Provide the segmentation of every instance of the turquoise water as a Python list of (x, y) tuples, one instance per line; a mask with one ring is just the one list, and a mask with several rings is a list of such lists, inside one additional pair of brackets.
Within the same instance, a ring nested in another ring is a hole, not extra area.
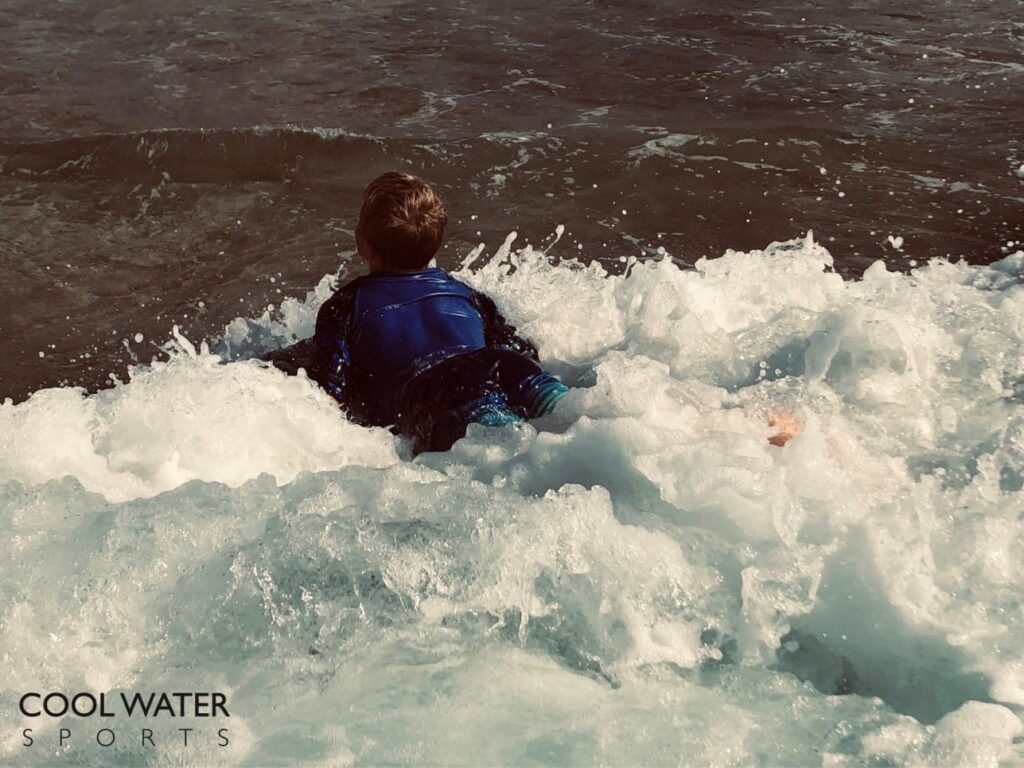
[[(417, 457), (386, 431), (352, 426), (317, 387), (244, 358), (310, 334), (317, 306), (330, 294), (332, 278), (259, 318), (237, 320), (207, 346), (177, 335), (166, 361), (134, 369), (131, 380), (92, 395), (73, 388), (40, 390), (24, 403), (0, 405), (0, 655), (0, 760), (8, 764), (289, 765), (404, 764), (607, 765), (1007, 765), (1019, 763), (1024, 683), (1024, 516), (1024, 251), (985, 267), (934, 261), (906, 275), (877, 263), (856, 280), (831, 272), (831, 255), (809, 238), (678, 267), (669, 259), (628, 265), (625, 275), (609, 276), (599, 264), (551, 263), (540, 250), (514, 251), (511, 237), (493, 257), (474, 257), (462, 277), (489, 293), (575, 390), (543, 422), (473, 429), (450, 452)], [(224, 691), (231, 720), (44, 719), (24, 748), (16, 700), (26, 691)], [(786, 448), (768, 445), (767, 415), (780, 406), (794, 412), (803, 430)], [(115, 747), (96, 746), (96, 729), (115, 730)], [(142, 725), (154, 728), (155, 747), (139, 746)], [(65, 749), (56, 746), (60, 726), (73, 732)], [(229, 728), (230, 744), (218, 747), (218, 727)], [(195, 728), (186, 748), (175, 728)]]

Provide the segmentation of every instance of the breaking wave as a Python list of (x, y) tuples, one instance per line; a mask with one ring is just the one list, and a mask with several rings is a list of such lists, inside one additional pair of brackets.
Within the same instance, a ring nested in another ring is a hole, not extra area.
[(233, 129), (158, 129), (131, 133), (109, 134), (33, 142), (0, 142), (0, 174), (36, 179), (90, 177), (137, 181), (151, 177), (156, 181), (162, 176), (184, 183), (232, 183), (252, 181), (281, 181), (306, 158), (312, 167), (327, 160), (353, 162), (354, 158), (372, 153), (372, 148), (383, 146), (383, 140), (353, 135), (337, 129), (267, 126)]
[[(384, 430), (356, 427), (304, 376), (290, 378), (247, 357), (306, 336), (333, 280), (261, 318), (236, 320), (211, 351), (178, 336), (167, 360), (134, 370), (131, 380), (95, 394), (69, 388), (39, 391), (24, 403), (0, 405), (0, 640), (5, 668), (0, 711), (0, 759), (10, 762), (140, 763), (444, 764), (993, 765), (1018, 758), (1024, 690), (1024, 251), (984, 268), (936, 261), (905, 275), (875, 264), (858, 280), (843, 280), (826, 250), (808, 238), (679, 268), (669, 260), (629, 263), (624, 275), (507, 244), (483, 266), (466, 265), (460, 276), (490, 294), (574, 389), (553, 414), (536, 424), (472, 429), (450, 452), (407, 459), (407, 448)], [(53, 723), (22, 748), (16, 698), (25, 690), (137, 690), (225, 690), (231, 706), (231, 744), (221, 749), (201, 721), (188, 748), (170, 739), (144, 750), (131, 735), (104, 752), (87, 734), (60, 750)], [(779, 407), (795, 413), (803, 430), (785, 449), (769, 445), (766, 416)]]

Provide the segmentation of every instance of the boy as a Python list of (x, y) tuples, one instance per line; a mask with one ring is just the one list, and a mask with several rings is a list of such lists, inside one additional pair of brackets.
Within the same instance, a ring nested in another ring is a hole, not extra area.
[(371, 272), (348, 283), (323, 305), (318, 313), (309, 375), (346, 408), (351, 419), (365, 425), (387, 426), (412, 439), (414, 452), (447, 450), (475, 421), (492, 427), (545, 415), (569, 389), (538, 365), (537, 349), (500, 316), (493, 301), (437, 268), (428, 266), (442, 242), (447, 216), (442, 200), (431, 187), (415, 176), (389, 172), (372, 181), (366, 189), (355, 236), (358, 250)]

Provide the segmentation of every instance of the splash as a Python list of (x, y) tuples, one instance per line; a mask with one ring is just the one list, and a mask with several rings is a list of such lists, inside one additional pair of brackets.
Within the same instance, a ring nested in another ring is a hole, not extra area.
[[(178, 342), (167, 361), (135, 370), (130, 381), (91, 396), (74, 389), (44, 390), (20, 405), (0, 405), (0, 557), (4, 562), (0, 632), (6, 670), (0, 712), (0, 759), (20, 764), (109, 763), (113, 758), (84, 737), (61, 752), (52, 733), (21, 747), (15, 697), (28, 689), (224, 690), (231, 701), (231, 744), (223, 749), (201, 734), (193, 746), (120, 744), (121, 762), (339, 765), (357, 763), (836, 765), (996, 765), (1018, 759), (1024, 688), (1024, 522), (1024, 290), (1024, 251), (986, 268), (936, 261), (905, 275), (874, 264), (859, 281), (840, 278), (827, 251), (809, 237), (679, 268), (669, 259), (632, 263), (624, 275), (507, 244), (482, 267), (476, 251), (458, 276), (490, 294), (575, 389), (545, 421), (490, 429), (476, 426), (451, 451), (402, 461), (403, 448), (388, 432), (355, 427), (303, 376), (289, 378), (246, 357), (308, 335), (331, 280), (271, 316), (232, 323), (215, 353)], [(784, 450), (770, 445), (766, 415), (778, 406), (794, 412), (804, 428)]]

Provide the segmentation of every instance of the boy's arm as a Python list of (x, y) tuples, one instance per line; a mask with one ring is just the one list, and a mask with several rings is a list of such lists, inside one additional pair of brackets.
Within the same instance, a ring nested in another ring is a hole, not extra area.
[(495, 304), (491, 298), (480, 292), (476, 291), (474, 295), (475, 303), (483, 321), (485, 339), (488, 346), (509, 349), (524, 355), (535, 361), (539, 361), (539, 356), (535, 345), (528, 339), (518, 334), (515, 327), (508, 323), (497, 309)]
[(338, 294), (322, 306), (318, 314), (313, 342), (314, 346), (310, 368), (310, 377), (314, 380), (344, 407), (348, 407), (348, 396), (349, 370), (351, 362), (348, 340), (348, 334), (351, 320), (352, 300), (344, 294)]

